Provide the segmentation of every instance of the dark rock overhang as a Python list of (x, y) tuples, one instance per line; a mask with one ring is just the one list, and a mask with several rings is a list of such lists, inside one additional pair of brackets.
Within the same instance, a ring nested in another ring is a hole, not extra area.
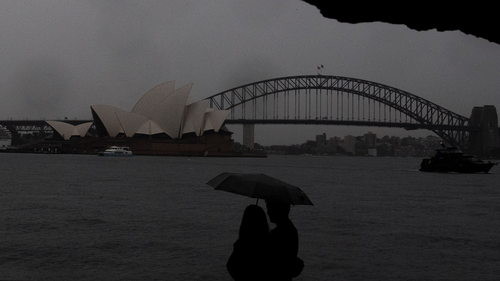
[(472, 3), (467, 2), (441, 3), (436, 2), (433, 6), (419, 2), (388, 2), (384, 3), (370, 2), (367, 3), (354, 1), (349, 2), (345, 1), (303, 0), (303, 1), (315, 6), (319, 9), (322, 15), (327, 18), (334, 19), (342, 23), (349, 23), (354, 24), (359, 23), (382, 22), (393, 24), (402, 24), (413, 30), (422, 31), (435, 29), (438, 31), (460, 31), (466, 34), (485, 39), (495, 43), (500, 44), (500, 32), (496, 31), (497, 17), (494, 6), (494, 1), (487, 4)]

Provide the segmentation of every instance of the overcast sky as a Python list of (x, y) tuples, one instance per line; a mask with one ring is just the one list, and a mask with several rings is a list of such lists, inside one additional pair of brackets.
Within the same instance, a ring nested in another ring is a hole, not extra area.
[[(90, 106), (98, 104), (113, 105), (129, 112), (141, 96), (154, 86), (174, 79), (177, 87), (194, 82), (190, 97), (195, 101), (240, 85), (285, 76), (317, 74), (317, 65), (324, 65), (323, 74), (359, 78), (388, 85), (422, 97), (459, 114), (469, 117), (473, 106), (494, 105), (500, 109), (500, 45), (459, 32), (415, 31), (404, 26), (381, 23), (347, 24), (323, 17), (317, 8), (299, 0), (269, 0), (151, 1), (105, 1), (61, 0), (19, 1), (0, 1), (0, 119), (52, 119), (65, 118), (91, 119)], [(328, 137), (356, 134), (372, 131), (380, 137), (385, 134), (404, 135), (429, 135), (430, 131), (411, 131), (372, 127), (272, 125), (256, 126), (255, 141), (264, 145), (302, 143), (318, 134), (326, 133)], [(241, 142), (241, 126), (232, 125), (235, 141)]]

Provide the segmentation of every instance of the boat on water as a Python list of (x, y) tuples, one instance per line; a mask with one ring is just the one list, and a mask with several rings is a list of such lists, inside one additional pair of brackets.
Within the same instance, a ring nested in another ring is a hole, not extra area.
[(99, 156), (103, 156), (122, 157), (132, 157), (133, 155), (132, 151), (129, 150), (129, 147), (125, 147), (111, 146), (111, 147), (107, 149), (103, 152), (99, 152), (98, 155)]
[(475, 156), (464, 154), (461, 150), (456, 147), (446, 147), (445, 145), (441, 144), (443, 148), (436, 150), (436, 154), (431, 158), (423, 159), (420, 165), (420, 171), (433, 172), (439, 172), (472, 173), (488, 173), (493, 166), (498, 164), (498, 162), (490, 162), (492, 161), (485, 162)]

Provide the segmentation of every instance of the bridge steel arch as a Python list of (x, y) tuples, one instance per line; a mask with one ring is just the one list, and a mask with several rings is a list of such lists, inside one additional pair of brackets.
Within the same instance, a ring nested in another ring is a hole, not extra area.
[(225, 122), (229, 124), (323, 124), (392, 127), (400, 127), (408, 129), (429, 129), (445, 140), (448, 144), (464, 148), (467, 146), (467, 139), (470, 131), (479, 129), (469, 125), (469, 119), (418, 96), (402, 90), (382, 84), (355, 78), (319, 75), (305, 75), (277, 78), (256, 82), (230, 89), (207, 98), (212, 108), (232, 111)]

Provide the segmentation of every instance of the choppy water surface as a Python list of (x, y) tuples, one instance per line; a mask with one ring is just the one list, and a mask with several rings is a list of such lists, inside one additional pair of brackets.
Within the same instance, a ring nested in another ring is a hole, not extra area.
[(494, 166), (490, 174), (443, 174), (418, 172), (419, 158), (404, 158), (272, 156), (266, 159), (226, 158), (136, 157), (126, 159), (91, 156), (64, 155), (0, 154), (0, 279), (135, 280), (231, 280), (224, 266), (232, 250), (244, 208), (256, 200), (212, 189), (204, 183), (224, 171), (265, 173), (301, 187), (316, 206), (296, 206), (292, 208), (291, 217), (299, 231), (300, 243), (299, 255), (307, 265), (298, 280), (498, 280), (500, 273), (500, 166)]

